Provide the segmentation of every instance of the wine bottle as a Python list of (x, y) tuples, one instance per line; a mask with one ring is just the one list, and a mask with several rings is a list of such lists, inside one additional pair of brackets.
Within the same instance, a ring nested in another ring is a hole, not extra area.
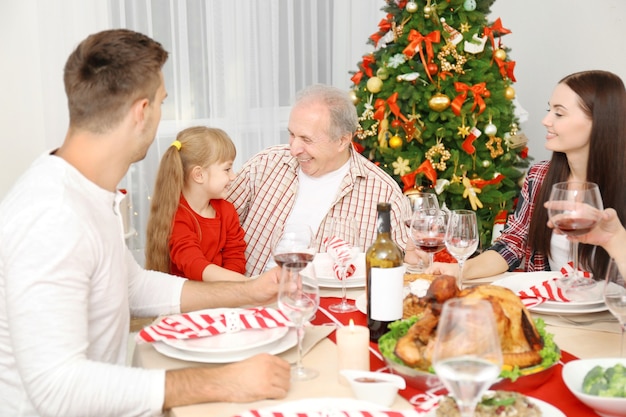
[(366, 276), (367, 316), (368, 327), (370, 331), (370, 340), (375, 341), (388, 331), (388, 324), (402, 318), (403, 306), (403, 278), (405, 270), (402, 251), (392, 240), (391, 235), (390, 215), (391, 205), (387, 203), (377, 203), (377, 236), (375, 240), (366, 252)]

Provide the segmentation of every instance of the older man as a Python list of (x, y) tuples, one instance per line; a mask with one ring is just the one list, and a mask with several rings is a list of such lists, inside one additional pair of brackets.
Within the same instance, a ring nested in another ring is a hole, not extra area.
[(325, 231), (329, 228), (331, 217), (355, 218), (358, 222), (360, 235), (364, 250), (370, 245), (376, 236), (376, 207), (378, 202), (388, 202), (392, 204), (392, 236), (398, 245), (405, 247), (409, 235), (401, 222), (403, 210), (410, 211), (407, 199), (396, 182), (380, 168), (353, 150), (352, 141), (358, 122), (355, 106), (346, 92), (331, 86), (313, 85), (300, 92), (290, 114), (288, 129), (290, 134), (290, 143), (269, 148), (261, 152), (246, 162), (231, 186), (228, 198), (236, 207), (246, 234), (247, 248), (247, 273), (253, 275), (260, 273), (271, 263), (271, 237), (273, 231), (288, 223), (308, 224), (317, 235), (319, 244)]

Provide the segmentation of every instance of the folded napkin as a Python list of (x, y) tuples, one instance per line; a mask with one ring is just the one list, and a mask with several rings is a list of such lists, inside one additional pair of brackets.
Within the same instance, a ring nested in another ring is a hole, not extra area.
[(233, 417), (408, 417), (421, 415), (416, 411), (409, 410), (407, 411), (382, 411), (378, 410), (372, 411), (363, 411), (327, 409), (329, 410), (315, 411), (284, 411), (258, 410), (250, 410)]
[(346, 269), (345, 274), (346, 279), (354, 275), (356, 267), (353, 263), (349, 263), (352, 259), (352, 246), (347, 242), (337, 237), (336, 236), (324, 238), (323, 242), (325, 245), (327, 253), (333, 258), (333, 271), (337, 279), (341, 280), (342, 276), (341, 272), (343, 267)]
[(264, 329), (291, 326), (292, 322), (280, 311), (270, 308), (253, 308), (249, 309), (225, 309), (223, 312), (219, 310), (205, 310), (164, 317), (155, 323), (142, 329), (136, 336), (137, 343), (147, 343), (169, 339), (190, 339), (211, 336), (226, 333), (232, 333), (247, 329)]
[[(560, 274), (546, 280), (540, 283), (518, 291), (518, 295), (522, 301), (524, 305), (528, 308), (536, 306), (546, 301), (551, 301), (568, 302), (570, 301), (565, 295), (562, 289), (557, 285), (557, 281), (570, 275), (574, 271), (572, 262), (570, 262), (560, 269)], [(590, 279), (592, 278), (592, 274), (588, 272), (579, 269), (579, 274), (584, 277)]]

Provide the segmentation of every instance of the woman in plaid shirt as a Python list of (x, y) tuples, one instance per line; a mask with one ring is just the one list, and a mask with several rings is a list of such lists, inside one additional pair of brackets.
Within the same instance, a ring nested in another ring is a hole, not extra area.
[[(547, 129), (546, 148), (554, 152), (551, 160), (538, 163), (530, 168), (522, 188), (515, 213), (510, 217), (501, 235), (490, 248), (465, 263), (463, 273), (464, 279), (480, 278), (518, 269), (528, 271), (557, 270), (569, 260), (569, 241), (562, 235), (552, 233), (552, 229), (546, 226), (549, 218), (544, 204), (549, 198), (553, 183), (568, 181), (589, 181), (598, 184), (605, 207), (613, 207), (622, 223), (626, 222), (626, 199), (623, 194), (626, 188), (626, 92), (623, 81), (616, 75), (605, 71), (594, 70), (575, 73), (565, 77), (556, 86), (549, 102), (548, 113), (541, 122)], [(603, 248), (583, 243), (579, 248), (581, 268), (593, 272), (596, 277), (603, 277), (610, 257)], [(457, 275), (458, 266), (439, 263), (430, 268), (430, 272)]]

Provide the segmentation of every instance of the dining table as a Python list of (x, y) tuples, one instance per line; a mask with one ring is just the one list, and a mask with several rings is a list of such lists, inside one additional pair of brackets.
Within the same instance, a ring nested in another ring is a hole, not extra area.
[[(367, 318), (362, 309), (349, 313), (333, 313), (327, 307), (342, 296), (340, 289), (333, 287), (320, 289), (320, 305), (314, 317), (305, 329), (303, 365), (315, 369), (320, 373), (316, 378), (305, 381), (293, 381), (286, 397), (279, 400), (266, 400), (248, 403), (213, 402), (172, 408), (168, 414), (173, 417), (235, 416), (248, 410), (257, 410), (306, 399), (331, 399), (354, 398), (351, 388), (339, 378), (339, 374), (335, 333), (336, 328), (348, 325), (351, 320), (357, 325), (367, 325)], [(570, 315), (542, 314), (536, 313), (531, 310), (533, 318), (542, 318), (546, 324), (545, 330), (553, 335), (555, 342), (561, 352), (561, 360), (540, 384), (519, 391), (524, 394), (550, 404), (567, 416), (598, 416), (595, 412), (577, 399), (568, 389), (562, 380), (561, 371), (565, 363), (580, 358), (620, 357), (620, 325), (607, 311)], [(152, 344), (146, 343), (136, 345), (132, 360), (133, 366), (154, 369), (174, 369), (186, 367), (222, 365), (177, 359), (159, 353)], [(428, 408), (436, 403), (445, 390), (441, 385), (423, 391), (409, 385), (401, 391), (390, 408), (394, 410), (418, 410), (429, 416)], [(370, 342), (370, 371), (390, 372), (375, 342)], [(469, 281), (468, 285), (480, 285), (511, 277), (524, 279), (524, 272), (508, 272), (496, 276)], [(365, 289), (361, 287), (347, 288), (347, 298), (351, 300), (363, 300)], [(293, 363), (296, 357), (295, 347), (277, 355)]]

